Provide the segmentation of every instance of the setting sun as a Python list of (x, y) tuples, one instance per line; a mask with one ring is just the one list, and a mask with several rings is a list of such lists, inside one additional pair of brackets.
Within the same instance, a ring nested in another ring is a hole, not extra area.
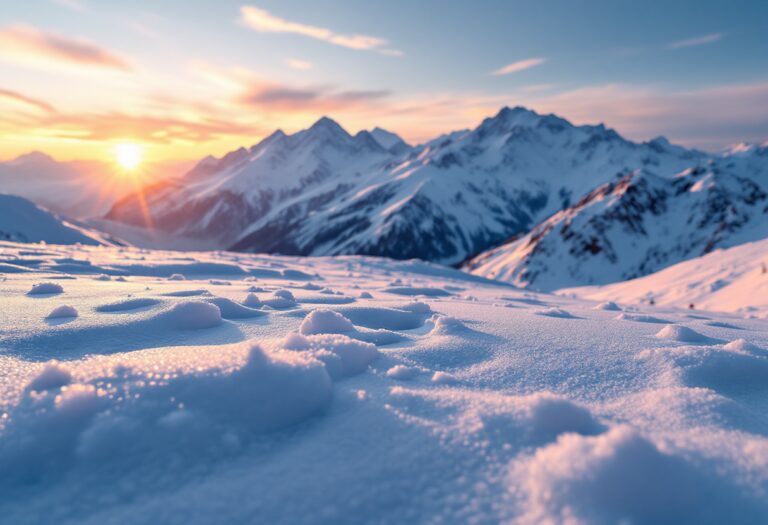
[(121, 143), (116, 145), (115, 150), (115, 156), (117, 164), (125, 170), (133, 170), (141, 164), (143, 157), (143, 149), (140, 145), (133, 143)]

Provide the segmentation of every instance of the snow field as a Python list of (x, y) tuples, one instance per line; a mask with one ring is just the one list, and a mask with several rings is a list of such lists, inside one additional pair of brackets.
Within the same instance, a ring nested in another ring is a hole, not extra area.
[[(0, 481), (0, 513), (11, 523), (169, 523), (252, 522), (254, 516), (271, 523), (443, 522), (448, 523), (759, 523), (768, 511), (764, 496), (768, 491), (768, 324), (742, 315), (621, 304), (622, 312), (584, 300), (525, 292), (428, 265), (363, 258), (305, 259), (224, 253), (195, 254), (184, 262), (177, 253), (129, 249), (1, 244), (1, 262), (30, 270), (5, 274), (0, 296)], [(33, 286), (69, 276), (64, 290), (54, 295), (26, 295)], [(52, 322), (44, 318), (64, 301), (79, 313), (69, 322)], [(449, 295), (387, 293), (396, 278), (401, 288), (449, 290)], [(99, 274), (124, 276), (126, 281), (94, 281)], [(183, 282), (169, 279), (175, 272), (187, 276)]]

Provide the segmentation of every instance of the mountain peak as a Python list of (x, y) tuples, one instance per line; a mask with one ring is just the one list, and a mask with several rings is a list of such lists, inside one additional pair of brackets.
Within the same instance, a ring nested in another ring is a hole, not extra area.
[(15, 164), (32, 163), (51, 163), (56, 162), (54, 158), (47, 154), (40, 151), (35, 150), (19, 156), (12, 160), (11, 163)]
[(336, 133), (342, 133), (345, 135), (349, 134), (335, 121), (327, 116), (323, 116), (312, 125), (309, 129), (309, 131), (328, 131)]
[(529, 116), (539, 116), (539, 114), (534, 111), (529, 109), (522, 106), (516, 106), (511, 108), (508, 106), (503, 106), (494, 118), (497, 119), (506, 119), (512, 117), (520, 116), (524, 115)]
[(399, 135), (379, 127), (375, 127), (370, 133), (374, 139), (383, 147), (388, 150), (396, 146), (403, 145), (407, 145), (403, 139)]

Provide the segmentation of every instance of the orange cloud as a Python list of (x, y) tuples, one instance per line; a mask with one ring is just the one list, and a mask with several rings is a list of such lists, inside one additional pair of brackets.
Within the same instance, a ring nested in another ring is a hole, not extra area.
[(289, 59), (285, 62), (289, 65), (288, 66), (294, 69), (301, 70), (308, 70), (313, 68), (313, 64), (307, 61), (298, 59)]
[(37, 132), (42, 133), (49, 137), (87, 141), (107, 141), (123, 137), (142, 142), (164, 144), (181, 141), (192, 142), (203, 142), (227, 136), (247, 135), (266, 131), (256, 126), (251, 126), (205, 117), (196, 120), (179, 118), (173, 116), (151, 115), (132, 115), (116, 112), (105, 113), (53, 115), (36, 120)]
[(132, 67), (125, 59), (88, 41), (46, 32), (30, 26), (22, 25), (14, 25), (0, 28), (0, 58), (17, 62), (28, 63), (28, 58), (49, 63), (112, 69), (120, 71), (131, 71)]
[(376, 37), (358, 34), (349, 35), (339, 34), (329, 29), (287, 20), (274, 15), (263, 9), (244, 5), (241, 9), (241, 21), (247, 26), (259, 32), (276, 33), (290, 33), (320, 40), (336, 45), (357, 50), (374, 50), (386, 55), (401, 56), (402, 52), (396, 50), (383, 48), (388, 44), (386, 40)]
[(30, 97), (24, 95), (14, 91), (0, 88), (0, 97), (27, 105), (47, 113), (53, 113), (56, 111), (54, 107), (48, 103), (44, 101)]

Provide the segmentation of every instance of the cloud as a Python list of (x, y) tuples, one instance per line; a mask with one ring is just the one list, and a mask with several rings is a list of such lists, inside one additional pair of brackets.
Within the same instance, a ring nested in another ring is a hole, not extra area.
[(0, 98), (2, 98), (26, 105), (47, 113), (55, 113), (56, 111), (52, 105), (44, 101), (27, 96), (11, 90), (0, 88)]
[(84, 4), (78, 0), (51, 0), (56, 4), (63, 7), (80, 12), (86, 11), (86, 9)]
[(584, 87), (548, 96), (534, 97), (519, 96), (515, 101), (532, 107), (540, 111), (557, 113), (579, 123), (604, 122), (625, 136), (637, 140), (645, 140), (662, 133), (672, 140), (685, 145), (710, 149), (720, 149), (732, 143), (743, 141), (764, 141), (768, 136), (768, 82), (722, 85), (690, 90), (673, 90), (660, 86), (637, 86), (621, 84), (610, 84)]
[(36, 132), (45, 136), (63, 139), (74, 139), (82, 141), (105, 141), (128, 137), (139, 142), (164, 144), (181, 141), (196, 143), (208, 141), (227, 136), (245, 136), (265, 132), (260, 127), (226, 121), (208, 117), (194, 119), (177, 117), (172, 115), (135, 115), (118, 112), (105, 112), (103, 113), (78, 113), (54, 115), (38, 119)]
[(345, 110), (362, 105), (369, 102), (379, 101), (389, 96), (390, 92), (386, 90), (352, 90), (344, 91), (325, 86), (313, 87), (295, 87), (281, 84), (258, 81), (252, 81), (236, 99), (237, 103), (245, 106), (257, 108), (266, 112), (280, 112), (284, 113), (303, 112), (323, 112)]
[(301, 70), (308, 70), (313, 68), (313, 64), (307, 61), (298, 59), (289, 59), (285, 62), (289, 65), (288, 66), (294, 69)]
[(265, 10), (251, 6), (242, 6), (241, 11), (241, 22), (250, 28), (260, 32), (273, 33), (290, 33), (316, 39), (347, 48), (358, 50), (373, 50), (387, 55), (396, 56), (402, 55), (401, 51), (385, 48), (388, 42), (381, 38), (359, 34), (347, 35), (337, 33), (327, 28), (320, 27), (287, 20), (274, 15)]
[(530, 58), (528, 59), (522, 60), (509, 64), (491, 72), (491, 75), (498, 76), (503, 76), (519, 72), (540, 65), (547, 60), (544, 58)]
[(725, 34), (723, 33), (714, 33), (710, 34), (674, 42), (667, 44), (668, 49), (675, 49), (698, 46), (716, 42), (724, 38)]
[(34, 27), (22, 25), (13, 25), (0, 28), (0, 58), (28, 64), (29, 59), (57, 65), (63, 64), (96, 68), (103, 68), (121, 71), (131, 71), (132, 67), (127, 61), (116, 54), (87, 41), (42, 31)]

